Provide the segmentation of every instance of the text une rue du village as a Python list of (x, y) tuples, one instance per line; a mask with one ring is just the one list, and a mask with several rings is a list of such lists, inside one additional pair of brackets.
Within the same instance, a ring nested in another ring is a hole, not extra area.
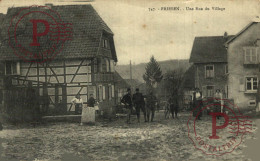
[(157, 11), (155, 10), (164, 11), (180, 11), (184, 10), (189, 11), (203, 11), (203, 10), (207, 11), (211, 10), (218, 11), (223, 11), (226, 9), (222, 7), (203, 7), (205, 8), (201, 7), (183, 7), (185, 8), (179, 7), (161, 7), (159, 8), (148, 8), (150, 12), (151, 11)]

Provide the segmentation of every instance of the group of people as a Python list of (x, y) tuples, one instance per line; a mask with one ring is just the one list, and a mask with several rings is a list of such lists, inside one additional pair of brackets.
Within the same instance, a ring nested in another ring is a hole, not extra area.
[[(72, 105), (74, 105), (75, 109), (75, 115), (81, 114), (82, 112), (83, 104), (83, 100), (80, 96), (80, 94), (77, 94), (76, 97), (71, 100)], [(94, 107), (96, 102), (93, 96), (93, 94), (88, 95), (90, 96), (88, 100), (87, 101), (87, 106), (90, 107)]]
[[(202, 93), (199, 88), (196, 88), (194, 93), (193, 94), (192, 98), (193, 100), (193, 116), (197, 117), (198, 120), (201, 120), (202, 114), (203, 100), (202, 102), (203, 97)], [(223, 110), (223, 106), (224, 102), (223, 99), (223, 95), (220, 90), (221, 89), (217, 89), (215, 94), (214, 97), (214, 105), (213, 112), (219, 112), (223, 113), (224, 112)], [(217, 116), (217, 119), (221, 118), (219, 117), (221, 116)]]
[(141, 93), (140, 93), (138, 88), (136, 88), (136, 93), (132, 95), (131, 94), (131, 90), (129, 87), (127, 90), (127, 94), (123, 96), (122, 100), (121, 98), (121, 103), (123, 103), (127, 112), (127, 123), (131, 123), (130, 120), (131, 114), (133, 110), (133, 106), (135, 108), (137, 117), (138, 123), (140, 123), (140, 113), (142, 109), (142, 111), (144, 115), (144, 120), (145, 122), (149, 122), (149, 121), (153, 122), (155, 112), (156, 108), (156, 103), (157, 99), (155, 95), (154, 95), (152, 91), (149, 92), (148, 95), (145, 96)]

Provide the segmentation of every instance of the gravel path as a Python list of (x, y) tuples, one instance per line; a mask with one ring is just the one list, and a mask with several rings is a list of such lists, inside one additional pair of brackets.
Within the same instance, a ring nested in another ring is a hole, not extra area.
[[(161, 160), (232, 160), (247, 160), (243, 154), (242, 149), (246, 147), (243, 143), (233, 152), (220, 157), (211, 156), (207, 156), (194, 148), (192, 143), (188, 138), (188, 129), (187, 127), (188, 113), (181, 113), (178, 119), (163, 119), (163, 113), (156, 113), (156, 121), (152, 123), (143, 123), (137, 124), (133, 115), (134, 124), (126, 125), (124, 119), (119, 119), (109, 123), (98, 123), (94, 126), (81, 126), (75, 123), (54, 123), (46, 125), (41, 125), (36, 128), (14, 128), (6, 129), (0, 132), (0, 142), (3, 146), (0, 146), (1, 157), (0, 160), (70, 160), (74, 159), (75, 161), (82, 160), (152, 160), (156, 161)], [(200, 127), (210, 127), (210, 119), (203, 117), (204, 120), (200, 122)], [(245, 139), (255, 139), (255, 135), (251, 134), (246, 136)], [(252, 131), (256, 131), (255, 125)]]

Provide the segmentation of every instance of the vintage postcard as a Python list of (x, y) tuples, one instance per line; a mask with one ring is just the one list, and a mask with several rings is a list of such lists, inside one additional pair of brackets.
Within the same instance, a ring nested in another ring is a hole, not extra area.
[(69, 161), (116, 160), (179, 161), (228, 160), (259, 161), (260, 116), (260, 0), (104, 0), (0, 0), (0, 161)]

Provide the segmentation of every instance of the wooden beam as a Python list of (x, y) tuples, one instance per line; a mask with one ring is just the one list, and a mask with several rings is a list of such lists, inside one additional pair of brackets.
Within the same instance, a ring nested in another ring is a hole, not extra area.
[(48, 63), (47, 65), (50, 69), (54, 75), (58, 83), (59, 83), (59, 82), (58, 78), (56, 74), (52, 68)]
[(40, 91), (39, 88), (40, 85), (39, 84), (40, 80), (39, 82), (39, 67), (38, 63), (36, 63), (37, 65), (37, 86), (39, 91)]
[(67, 81), (66, 80), (66, 68), (65, 59), (63, 60), (63, 64), (64, 78), (64, 83), (66, 86)]
[[(63, 76), (61, 77), (67, 76), (65, 75), (70, 76), (71, 75), (72, 76), (76, 74), (66, 74), (66, 75), (62, 74), (56, 74), (56, 76)], [(77, 75), (87, 75), (92, 73), (78, 73)], [(37, 77), (37, 75), (30, 75), (27, 77)], [(39, 75), (39, 77), (43, 77), (46, 75)], [(54, 76), (52, 75), (46, 74), (48, 75), (46, 76)]]
[[(64, 66), (63, 65), (61, 66), (52, 65), (53, 68), (63, 68)], [(66, 67), (78, 67), (78, 65), (66, 65)], [(91, 66), (90, 63), (89, 64), (83, 65), (81, 66)], [(29, 67), (21, 67), (21, 69), (26, 69)], [(38, 68), (36, 67), (30, 67), (33, 68)], [(39, 68), (43, 68), (45, 67), (41, 67)]]
[[(27, 79), (30, 69), (32, 65), (32, 62), (31, 62), (25, 76), (25, 80)], [(24, 85), (25, 82), (24, 80), (22, 84)]]
[[(13, 79), (24, 81), (38, 82), (43, 84), (44, 83), (46, 82), (37, 81), (33, 80), (27, 80), (26, 81), (25, 76), (14, 76)], [(53, 83), (48, 83), (47, 81), (47, 84), (53, 85)]]
[(70, 82), (72, 83), (78, 73), (79, 70), (85, 60), (84, 58), (79, 65), (75, 73)]

